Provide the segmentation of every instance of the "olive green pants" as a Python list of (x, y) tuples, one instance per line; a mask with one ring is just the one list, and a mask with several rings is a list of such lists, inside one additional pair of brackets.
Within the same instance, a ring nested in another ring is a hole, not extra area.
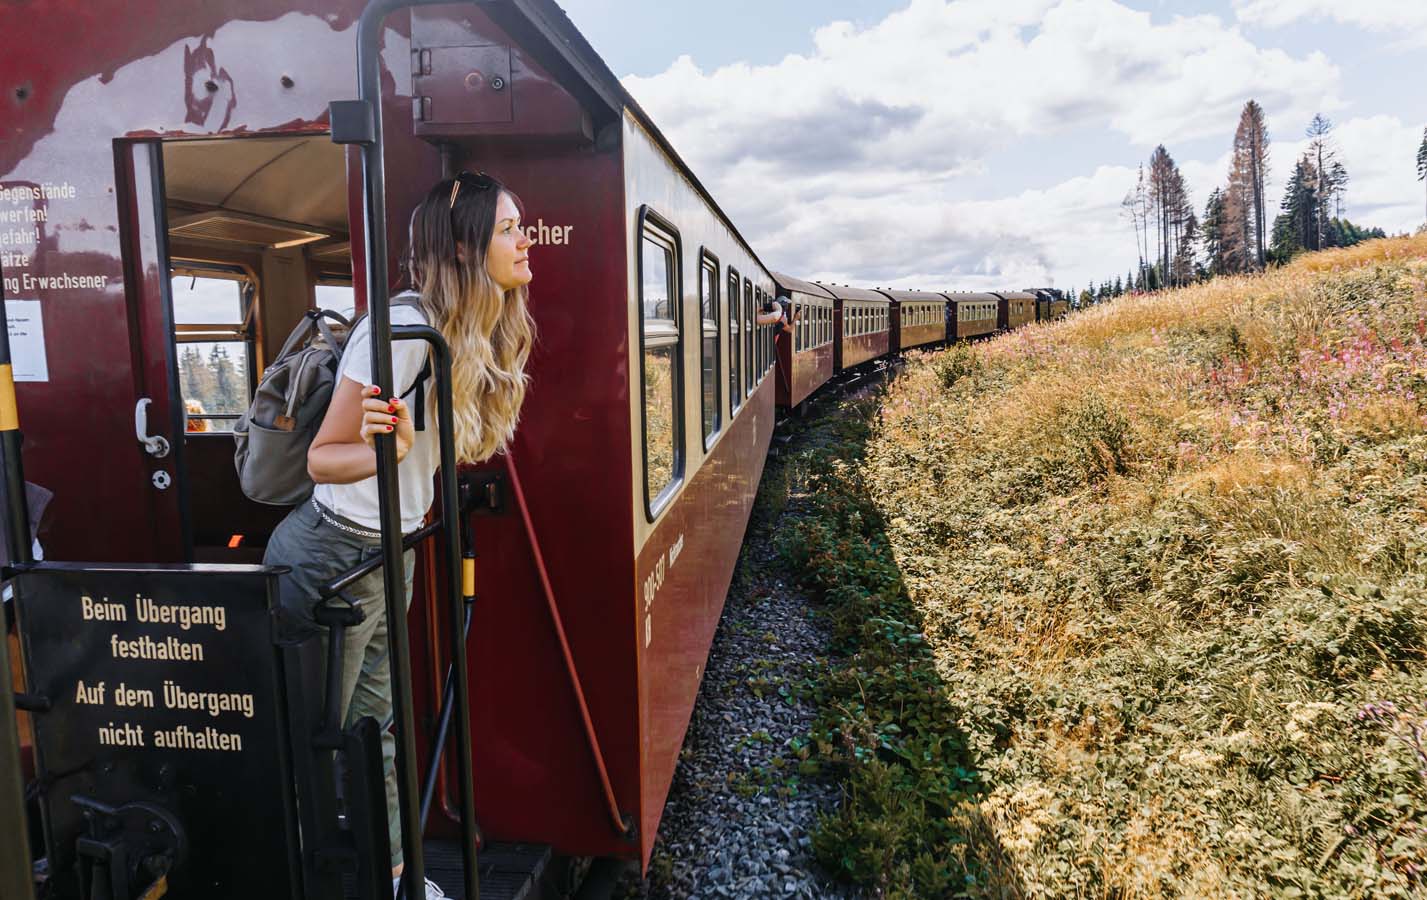
[[(341, 690), (344, 726), (349, 728), (365, 715), (374, 718), (382, 728), (382, 749), (393, 868), (402, 863), (400, 816), (395, 771), (395, 738), (391, 731), (393, 717), (383, 573), (379, 568), (355, 582), (345, 593), (360, 605), (365, 617), (362, 622), (345, 630)], [(279, 602), (291, 615), (321, 634), (324, 661), (326, 657), (326, 629), (316, 625), (313, 616), (321, 586), (381, 552), (380, 539), (352, 533), (342, 527), (361, 528), (327, 511), (325, 519), (309, 498), (294, 508), (272, 533), (264, 555), (264, 564), (289, 566), (290, 572), (279, 578)], [(415, 553), (409, 550), (404, 555), (405, 607), (411, 603)], [(308, 695), (290, 701), (308, 703), (313, 710), (321, 709), (324, 683), (309, 685)]]

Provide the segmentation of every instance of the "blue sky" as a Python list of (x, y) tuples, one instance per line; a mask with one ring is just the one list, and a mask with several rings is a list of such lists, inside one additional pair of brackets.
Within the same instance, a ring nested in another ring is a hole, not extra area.
[(1355, 221), (1396, 231), (1414, 228), (1423, 220), (1423, 193), (1412, 166), (1427, 110), (1419, 85), (1427, 34), (1427, 0), (1200, 0), (857, 0), (730, 0), (718, 5), (680, 0), (563, 0), (567, 13), (667, 135), (770, 265), (801, 275), (861, 283), (950, 289), (1052, 283), (1067, 287), (1130, 269), (1135, 263), (1134, 236), (1117, 209), (1139, 163), (1162, 141), (1182, 167), (1199, 204), (1223, 178), (1238, 109), (1252, 96), (1265, 106), (1273, 142), (1271, 195), (1293, 165), (1307, 120), (1320, 110), (1336, 121), (1340, 151), (1351, 176), (1345, 213)]

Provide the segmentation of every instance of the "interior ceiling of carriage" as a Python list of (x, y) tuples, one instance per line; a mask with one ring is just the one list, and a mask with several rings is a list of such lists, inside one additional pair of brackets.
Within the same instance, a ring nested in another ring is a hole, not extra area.
[(306, 137), (252, 138), (166, 142), (164, 146), (164, 175), (171, 235), (194, 239), (274, 247), (346, 239), (348, 224), (344, 150), (324, 135)]

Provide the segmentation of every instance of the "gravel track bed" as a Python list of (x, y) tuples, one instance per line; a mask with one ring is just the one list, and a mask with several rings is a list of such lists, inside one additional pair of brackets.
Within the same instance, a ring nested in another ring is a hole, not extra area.
[[(801, 775), (790, 741), (806, 739), (816, 709), (798, 687), (826, 665), (826, 640), (804, 596), (793, 584), (777, 559), (771, 538), (786, 517), (796, 515), (797, 497), (793, 497), (779, 516), (769, 523), (766, 510), (756, 508), (716, 635), (657, 838), (647, 879), (627, 876), (615, 891), (615, 897), (667, 900), (768, 897), (811, 898), (851, 898), (864, 896), (854, 888), (831, 882), (812, 857), (811, 837), (820, 816), (837, 807), (838, 787), (822, 777)], [(803, 432), (787, 448), (795, 452), (810, 436)], [(770, 458), (766, 479), (781, 462)]]

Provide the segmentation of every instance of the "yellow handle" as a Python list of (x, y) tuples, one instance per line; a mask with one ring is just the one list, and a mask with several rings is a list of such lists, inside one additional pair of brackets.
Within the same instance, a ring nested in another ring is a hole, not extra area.
[(475, 562), (474, 558), (463, 558), (462, 563), (462, 591), (464, 597), (473, 597), (475, 590)]
[(18, 430), (19, 426), (17, 404), (13, 376), (12, 364), (0, 365), (0, 431), (7, 431)]

